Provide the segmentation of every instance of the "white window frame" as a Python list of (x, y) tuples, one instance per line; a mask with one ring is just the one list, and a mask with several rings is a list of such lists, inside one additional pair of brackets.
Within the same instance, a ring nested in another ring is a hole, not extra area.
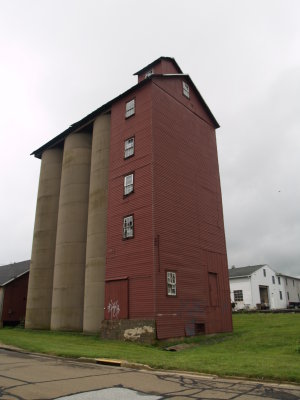
[(134, 236), (134, 220), (133, 215), (130, 215), (123, 218), (123, 239), (133, 238)]
[(275, 284), (275, 276), (272, 276), (272, 283)]
[(266, 269), (263, 269), (263, 276), (266, 277)]
[(235, 290), (233, 291), (234, 297), (234, 302), (244, 301), (243, 296), (243, 290)]
[(131, 174), (124, 176), (124, 196), (126, 196), (133, 192), (134, 190), (134, 175), (132, 172)]
[(182, 81), (183, 89), (183, 95), (189, 99), (190, 97), (190, 90), (189, 86), (186, 82)]
[(154, 69), (151, 69), (147, 71), (146, 72), (144, 76), (145, 79), (149, 77), (154, 74)]
[(135, 99), (133, 99), (131, 100), (127, 102), (126, 101), (125, 118), (129, 118), (131, 116), (135, 114)]
[(126, 139), (124, 145), (124, 157), (125, 159), (130, 157), (134, 155), (134, 151), (135, 139), (134, 137), (129, 137), (131, 138)]
[(170, 296), (175, 296), (177, 295), (176, 280), (176, 272), (172, 271), (167, 271), (167, 295)]

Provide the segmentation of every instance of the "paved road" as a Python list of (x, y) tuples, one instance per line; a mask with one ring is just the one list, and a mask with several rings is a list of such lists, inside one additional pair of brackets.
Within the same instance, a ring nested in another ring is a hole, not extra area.
[(138, 370), (126, 368), (102, 366), (98, 365), (71, 361), (62, 359), (21, 353), (1, 349), (0, 354), (0, 399), (7, 400), (25, 400), (29, 399), (44, 400), (48, 399), (81, 400), (153, 400), (166, 399), (170, 400), (221, 399), (256, 400), (261, 399), (300, 400), (300, 386), (272, 384), (234, 380), (229, 380), (212, 377), (206, 377), (187, 374), (182, 375), (165, 372)]

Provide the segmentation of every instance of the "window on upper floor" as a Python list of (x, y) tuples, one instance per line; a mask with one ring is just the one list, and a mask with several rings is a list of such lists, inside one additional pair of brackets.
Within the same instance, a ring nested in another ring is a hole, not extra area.
[(294, 281), (293, 279), (292, 283), (293, 281), (293, 286), (295, 286)]
[(288, 286), (288, 281), (286, 277), (285, 280), (286, 286)]
[(281, 285), (281, 280), (279, 276), (278, 277), (278, 284)]
[(168, 271), (167, 272), (167, 295), (170, 296), (176, 296), (177, 293), (176, 288), (176, 272)]
[(243, 291), (241, 290), (234, 290), (234, 300), (235, 302), (242, 301), (243, 301)]
[(275, 284), (275, 276), (272, 276), (272, 283)]
[(144, 76), (145, 79), (150, 76), (154, 74), (154, 69), (151, 69), (147, 71)]
[(282, 291), (279, 291), (280, 300), (282, 300)]
[(133, 192), (134, 190), (134, 175), (133, 173), (124, 177), (124, 196), (126, 196)]
[(124, 149), (124, 157), (125, 159), (130, 157), (134, 155), (134, 137), (128, 138), (130, 139), (125, 140)]
[(182, 82), (183, 86), (183, 95), (188, 98), (190, 98), (190, 94), (189, 85), (185, 82), (184, 81)]
[(133, 215), (130, 215), (123, 218), (123, 239), (133, 238), (134, 236), (134, 224)]
[(266, 269), (263, 269), (263, 276), (266, 277)]
[(135, 99), (133, 99), (126, 103), (126, 105), (125, 118), (129, 118), (131, 116), (135, 114)]

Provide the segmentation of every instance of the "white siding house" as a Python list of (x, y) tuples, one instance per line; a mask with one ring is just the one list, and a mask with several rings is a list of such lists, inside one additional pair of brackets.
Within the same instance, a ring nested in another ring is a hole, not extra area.
[(300, 279), (278, 274), (267, 265), (257, 265), (238, 268), (232, 267), (229, 272), (231, 299), (232, 303), (235, 303), (235, 310), (244, 309), (253, 309), (257, 308), (266, 309), (283, 309), (288, 307), (291, 302), (300, 302)]

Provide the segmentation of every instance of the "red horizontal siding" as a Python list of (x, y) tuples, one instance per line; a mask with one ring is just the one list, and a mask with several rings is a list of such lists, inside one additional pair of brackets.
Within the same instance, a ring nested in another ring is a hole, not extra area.
[[(196, 324), (205, 323), (206, 332), (231, 330), (231, 316), (227, 311), (230, 305), (226, 293), (230, 283), (226, 283), (226, 262), (221, 263), (219, 259), (226, 260), (226, 250), (222, 211), (222, 205), (215, 135), (214, 130), (205, 111), (192, 92), (190, 101), (182, 95), (182, 79), (163, 80), (157, 79), (153, 89), (153, 138), (154, 160), (154, 210), (155, 236), (159, 235), (159, 261), (157, 254), (156, 273), (156, 286), (157, 300), (156, 305), (158, 338), (187, 334), (192, 331), (192, 327)], [(219, 301), (218, 306), (211, 306), (208, 277), (209, 268), (216, 268)], [(176, 271), (177, 277), (177, 296), (173, 298), (166, 296), (166, 270)], [(206, 254), (214, 254), (216, 259), (211, 258)], [(226, 312), (222, 314), (225, 303)]]
[[(153, 245), (152, 222), (152, 145), (151, 122), (152, 110), (151, 89), (149, 85), (142, 88), (133, 96), (114, 105), (111, 112), (111, 136), (110, 159), (108, 204), (106, 280), (118, 276), (128, 276), (129, 282), (129, 318), (153, 318), (154, 314), (153, 279)], [(134, 238), (125, 240), (122, 238), (123, 216), (134, 215)], [(124, 198), (123, 193), (123, 181), (125, 175), (134, 171), (134, 192)], [(124, 141), (131, 136), (135, 136), (135, 149), (134, 156), (124, 160)], [(134, 97), (136, 101), (136, 111), (134, 116), (125, 120), (125, 102)]]
[(7, 323), (12, 322), (16, 323), (25, 320), (26, 306), (29, 273), (27, 273), (22, 276), (16, 279), (3, 287), (4, 291), (4, 298), (2, 312), (2, 321)]

